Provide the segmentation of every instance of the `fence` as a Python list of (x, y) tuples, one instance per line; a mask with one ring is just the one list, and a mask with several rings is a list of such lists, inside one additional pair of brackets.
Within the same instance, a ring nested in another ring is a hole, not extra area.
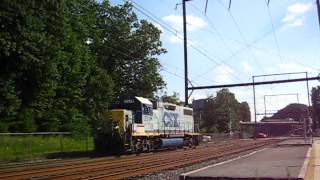
[(0, 133), (0, 161), (9, 161), (30, 160), (42, 158), (54, 153), (79, 152), (85, 152), (93, 150), (93, 141), (92, 137), (88, 135), (78, 136), (74, 136), (69, 132), (43, 132), (39, 133)]

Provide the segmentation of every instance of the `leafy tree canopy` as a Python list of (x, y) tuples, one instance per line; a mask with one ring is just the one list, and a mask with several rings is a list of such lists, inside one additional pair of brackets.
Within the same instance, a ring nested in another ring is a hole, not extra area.
[(2, 0), (0, 8), (0, 132), (64, 131), (83, 132), (89, 132), (97, 123), (100, 113), (108, 108), (108, 104), (116, 97), (123, 95), (138, 95), (151, 98), (157, 90), (162, 88), (165, 84), (159, 73), (160, 65), (157, 56), (166, 52), (161, 46), (160, 32), (155, 26), (144, 20), (138, 20), (129, 2), (118, 6), (111, 6), (108, 1), (99, 3), (94, 0), (57, 0), (53, 1), (47, 0), (42, 1), (30, 0), (26, 1), (10, 0)]
[(152, 24), (144, 20), (139, 21), (136, 15), (132, 10), (132, 5), (127, 2), (123, 5), (111, 7), (107, 1), (101, 4), (101, 11), (99, 23), (98, 25), (101, 30), (99, 39), (96, 43), (98, 54), (98, 62), (106, 71), (110, 72), (115, 83), (115, 96), (118, 97), (125, 95), (126, 96), (141, 96), (150, 98), (154, 97), (156, 91), (164, 87), (165, 83), (159, 73), (161, 65), (157, 57), (167, 51), (161, 47), (160, 35), (161, 31)]
[(181, 105), (181, 102), (179, 98), (180, 98), (179, 93), (175, 92), (174, 91), (172, 95), (167, 95), (167, 93), (164, 94), (161, 98), (163, 102), (173, 103), (174, 104)]
[[(227, 133), (233, 131), (239, 130), (239, 122), (245, 118), (250, 121), (250, 112), (249, 108), (245, 107), (247, 103), (243, 101), (242, 105), (237, 101), (233, 93), (232, 93), (227, 89), (223, 89), (218, 91), (216, 97), (211, 97), (213, 96), (207, 98), (205, 103), (203, 112), (202, 117), (201, 130), (207, 132), (223, 133)], [(249, 113), (249, 117), (243, 116), (241, 114), (248, 115)]]
[(239, 111), (240, 121), (246, 122), (250, 122), (251, 120), (251, 115), (249, 106), (247, 102), (241, 102), (239, 107)]

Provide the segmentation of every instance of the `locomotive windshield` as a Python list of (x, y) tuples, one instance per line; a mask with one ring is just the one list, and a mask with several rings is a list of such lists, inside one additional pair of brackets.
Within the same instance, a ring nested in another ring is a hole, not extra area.
[(117, 107), (117, 108), (130, 110), (133, 112), (134, 118), (134, 123), (142, 123), (143, 121), (143, 116), (152, 116), (153, 112), (153, 106), (152, 102), (145, 98), (139, 97), (134, 97), (132, 98), (123, 98), (121, 99), (119, 104)]
[(152, 105), (149, 105), (143, 104), (143, 114), (146, 115), (152, 115)]

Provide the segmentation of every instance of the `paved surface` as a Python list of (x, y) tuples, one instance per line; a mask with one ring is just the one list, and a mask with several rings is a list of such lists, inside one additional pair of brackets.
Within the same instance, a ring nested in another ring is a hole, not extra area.
[(320, 138), (315, 138), (314, 141), (310, 156), (310, 159), (308, 167), (307, 174), (305, 178), (307, 180), (320, 180)]
[[(223, 180), (232, 179), (257, 179), (261, 180), (266, 179), (289, 179), (303, 179), (306, 173), (308, 162), (307, 154), (310, 153), (311, 146), (307, 145), (303, 146), (302, 145), (296, 146), (290, 145), (292, 146), (279, 146), (267, 148), (237, 159), (214, 165), (198, 170), (183, 174), (180, 177), (180, 179), (192, 180), (195, 179), (225, 179)], [(305, 141), (302, 139), (298, 140), (293, 140), (302, 143)], [(292, 139), (288, 140), (288, 144), (292, 142)]]
[(310, 138), (305, 138), (301, 137), (299, 138), (290, 138), (287, 140), (279, 143), (278, 145), (294, 145), (296, 146), (303, 145), (301, 146), (306, 145), (311, 145), (312, 143), (312, 139)]

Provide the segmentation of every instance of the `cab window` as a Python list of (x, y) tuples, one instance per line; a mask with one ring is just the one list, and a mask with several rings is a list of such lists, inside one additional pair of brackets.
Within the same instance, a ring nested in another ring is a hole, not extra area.
[(152, 113), (152, 106), (148, 106), (144, 104), (143, 105), (143, 114), (147, 115), (151, 115)]

